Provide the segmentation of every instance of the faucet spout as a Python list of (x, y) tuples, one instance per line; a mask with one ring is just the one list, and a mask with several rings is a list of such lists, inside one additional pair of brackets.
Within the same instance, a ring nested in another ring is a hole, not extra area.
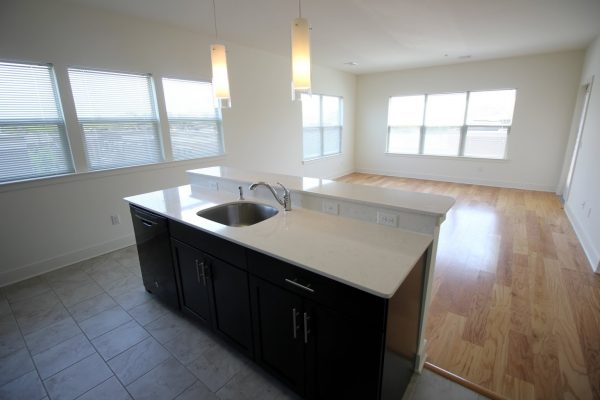
[(254, 190), (256, 187), (261, 186), (267, 187), (271, 192), (278, 203), (283, 206), (286, 211), (292, 211), (291, 204), (291, 199), (289, 190), (282, 184), (278, 182), (277, 183), (283, 190), (283, 195), (280, 197), (277, 192), (273, 186), (265, 182), (261, 181), (260, 182), (254, 183), (249, 186), (249, 190)]

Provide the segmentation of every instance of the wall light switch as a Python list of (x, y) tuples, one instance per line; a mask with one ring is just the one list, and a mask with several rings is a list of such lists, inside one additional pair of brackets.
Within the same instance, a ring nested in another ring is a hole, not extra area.
[(383, 225), (393, 227), (397, 227), (398, 225), (398, 215), (393, 213), (378, 211), (377, 214), (377, 223)]
[(111, 221), (112, 225), (116, 225), (120, 224), (120, 218), (118, 214), (116, 215), (111, 215)]
[(323, 212), (334, 215), (339, 215), (339, 203), (332, 201), (323, 200), (322, 207)]

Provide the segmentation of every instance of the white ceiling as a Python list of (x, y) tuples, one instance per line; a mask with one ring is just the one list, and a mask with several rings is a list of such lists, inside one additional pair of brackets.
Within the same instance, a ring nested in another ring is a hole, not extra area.
[[(311, 39), (313, 62), (354, 73), (364, 73), (487, 59), (578, 48), (584, 48), (600, 31), (600, 0), (302, 0), (302, 12), (312, 26)], [(284, 55), (289, 55), (290, 22), (298, 13), (298, 0), (216, 0), (219, 34), (221, 39)], [(212, 0), (67, 0), (71, 2), (155, 21), (162, 22), (213, 35)], [(357, 66), (345, 65), (351, 61), (357, 62)]]

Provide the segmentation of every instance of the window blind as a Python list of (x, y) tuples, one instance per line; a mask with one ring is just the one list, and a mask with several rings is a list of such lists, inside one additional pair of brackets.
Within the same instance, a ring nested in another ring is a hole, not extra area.
[(155, 163), (163, 161), (159, 130), (159, 123), (154, 100), (154, 94), (150, 76), (70, 68), (68, 70), (78, 119), (82, 129), (88, 165), (91, 170), (99, 170)]
[(55, 81), (52, 66), (0, 62), (0, 182), (7, 182), (61, 174), (72, 173), (74, 169), (66, 135), (66, 131)]
[(212, 85), (206, 82), (191, 81), (163, 78), (163, 87), (169, 124), (173, 158), (179, 160), (197, 158), (220, 155), (224, 153), (222, 124), (222, 120), (219, 108), (215, 107)]
[(387, 151), (391, 153), (466, 157), (500, 159), (506, 158), (506, 151), (508, 136), (512, 123), (516, 94), (516, 89), (507, 89), (503, 90), (480, 91), (395, 97), (390, 97), (388, 111), (388, 142)]
[(341, 141), (343, 114), (341, 97), (318, 95), (308, 95), (302, 94), (302, 101), (303, 131), (303, 159), (308, 160), (330, 155), (341, 153)]

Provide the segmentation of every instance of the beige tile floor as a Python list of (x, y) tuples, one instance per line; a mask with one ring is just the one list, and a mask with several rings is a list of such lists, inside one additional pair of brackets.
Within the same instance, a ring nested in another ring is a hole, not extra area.
[[(136, 249), (132, 246), (5, 287), (0, 292), (0, 399), (114, 399), (297, 399), (295, 395), (207, 330), (161, 304), (145, 291), (142, 283)], [(405, 400), (416, 400), (440, 398), (481, 399), (476, 394), (426, 370), (423, 375), (416, 376), (405, 396)]]

